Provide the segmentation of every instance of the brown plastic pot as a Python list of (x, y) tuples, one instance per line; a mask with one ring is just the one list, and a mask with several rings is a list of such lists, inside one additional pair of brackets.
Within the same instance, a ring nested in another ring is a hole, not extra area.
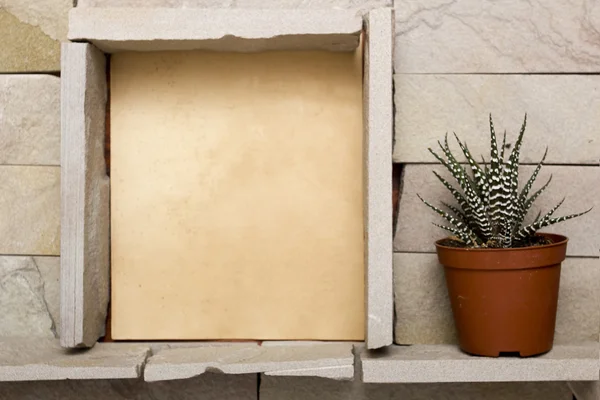
[(561, 263), (565, 259), (568, 237), (552, 234), (540, 234), (552, 240), (553, 244), (521, 248), (499, 249), (471, 249), (447, 247), (436, 242), (438, 258), (444, 269), (455, 325), (458, 333), (460, 348), (465, 352), (476, 355), (497, 357), (504, 353), (518, 354), (523, 357), (541, 354), (550, 351), (553, 345), (560, 276)]

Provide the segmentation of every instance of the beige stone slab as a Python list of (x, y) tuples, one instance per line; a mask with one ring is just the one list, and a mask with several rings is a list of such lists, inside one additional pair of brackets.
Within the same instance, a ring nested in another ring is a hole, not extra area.
[(58, 41), (65, 41), (67, 36), (68, 14), (69, 10), (73, 7), (74, 0), (0, 0), (0, 7), (18, 18), (25, 23), (39, 28), (47, 35), (51, 38)]
[(0, 164), (17, 165), (60, 165), (60, 78), (50, 75), (0, 75)]
[(410, 75), (400, 74), (394, 76), (396, 109), (394, 162), (408, 163), (437, 162), (428, 151), (428, 147), (437, 148), (437, 141), (443, 139), (446, 132), (450, 133), (453, 147), (462, 155), (452, 135), (452, 131), (468, 143), (471, 152), (479, 158), (480, 153), (489, 161), (489, 112), (493, 117), (497, 134), (507, 130), (509, 142), (514, 142), (521, 126), (524, 114), (528, 114), (527, 128), (521, 154), (521, 162), (538, 164), (547, 145), (549, 150), (546, 160), (548, 164), (600, 164), (600, 136), (596, 128), (600, 123), (600, 114), (596, 112), (600, 107), (600, 76), (596, 75)]
[(600, 65), (600, 45), (597, 39), (600, 26), (600, 4), (583, 0), (559, 0), (539, 2), (507, 1), (503, 2), (471, 0), (461, 1), (431, 0), (416, 1), (406, 0), (396, 0), (394, 4), (396, 9), (396, 71), (404, 73), (458, 73), (491, 72), (495, 73), (558, 72), (598, 72)]
[(367, 383), (394, 383), (489, 382), (548, 381), (597, 381), (600, 368), (598, 342), (591, 342), (587, 344), (573, 345), (555, 345), (552, 351), (542, 356), (526, 358), (499, 358), (475, 357), (462, 353), (455, 345), (434, 345), (390, 346), (383, 352), (366, 352), (361, 354), (363, 381)]
[(421, 400), (513, 400), (517, 399), (532, 400), (572, 400), (571, 392), (565, 382), (534, 382), (488, 383), (473, 382), (465, 383), (442, 383), (380, 384), (365, 384), (358, 379), (353, 382), (336, 381), (319, 378), (298, 378), (262, 376), (260, 388), (260, 400), (381, 400), (398, 399)]
[[(557, 204), (566, 196), (565, 202), (555, 214), (559, 216), (595, 208), (587, 215), (557, 224), (541, 231), (562, 234), (570, 238), (567, 250), (567, 256), (598, 256), (600, 232), (600, 199), (597, 182), (600, 182), (600, 168), (591, 166), (544, 166), (537, 179), (533, 191), (542, 186), (552, 174), (553, 179), (548, 188), (536, 201), (529, 216), (534, 218), (538, 210), (546, 212)], [(428, 208), (418, 199), (417, 194), (437, 205), (442, 201), (453, 203), (452, 196), (433, 174), (433, 169), (449, 180), (454, 180), (442, 165), (411, 164), (404, 167), (403, 186), (399, 204), (398, 219), (394, 242), (394, 250), (400, 252), (435, 252), (434, 242), (446, 236), (446, 232), (431, 224), (445, 221)], [(520, 179), (522, 183), (528, 179), (535, 167), (523, 165), (520, 169)]]
[(106, 52), (131, 51), (198, 50), (256, 52), (271, 50), (317, 50), (354, 51), (359, 43), (359, 35), (362, 29), (362, 19), (355, 11), (349, 10), (224, 10), (158, 8), (86, 8), (76, 7), (70, 11), (69, 28), (69, 39), (74, 41), (87, 40)]
[(145, 368), (144, 379), (149, 382), (154, 381), (181, 379), (188, 379), (212, 371), (217, 371), (229, 374), (239, 374), (262, 373), (275, 376), (313, 376), (340, 380), (353, 378), (354, 372), (354, 356), (352, 352), (353, 347), (352, 343), (323, 343), (319, 344), (303, 345), (288, 344), (290, 345), (260, 346), (256, 344), (232, 344), (228, 346), (218, 346), (204, 345), (196, 347), (179, 347), (161, 350), (150, 358)]
[(257, 400), (257, 374), (241, 375), (229, 375), (208, 373), (196, 378), (180, 381), (167, 381), (147, 383), (140, 379), (96, 380), (78, 380), (19, 382), (0, 382), (0, 400), (149, 400)]
[(105, 55), (91, 45), (80, 43), (64, 43), (62, 51), (62, 61), (63, 69), (61, 81), (62, 120), (61, 147), (61, 176), (62, 180), (61, 203), (61, 343), (64, 347), (91, 347), (104, 334), (109, 295), (109, 186), (104, 157), (104, 148), (107, 88)]
[(146, 7), (197, 8), (216, 8), (267, 9), (348, 9), (357, 10), (361, 13), (380, 7), (388, 7), (392, 5), (392, 0), (240, 0), (233, 2), (225, 2), (221, 0), (78, 0), (77, 7)]
[(152, 340), (209, 339), (318, 340), (364, 340), (364, 249), (363, 196), (362, 61), (358, 54), (323, 52), (274, 52), (257, 54), (171, 52), (167, 53), (124, 53), (111, 56), (111, 317), (111, 332), (114, 339)]
[(5, 337), (42, 338), (54, 338), (56, 334), (56, 324), (59, 308), (59, 287), (58, 276), (60, 272), (59, 257), (0, 256), (0, 340)]
[(366, 263), (367, 311), (366, 320), (367, 332), (366, 339), (367, 347), (373, 349), (390, 345), (393, 340), (393, 311), (392, 264), (393, 241), (392, 190), (392, 165), (391, 158), (393, 129), (392, 62), (393, 15), (391, 9), (378, 9), (370, 12), (367, 17), (367, 32), (365, 50), (364, 102), (366, 146), (364, 159), (366, 175), (365, 190), (365, 217)]
[[(438, 262), (436, 254), (394, 253), (395, 331), (395, 344), (430, 344), (457, 343), (457, 339), (442, 266)], [(574, 343), (597, 340), (600, 332), (600, 260), (591, 258), (567, 258), (562, 266), (561, 280), (555, 336), (555, 343)]]
[(31, 25), (22, 21), (5, 9), (0, 6), (0, 34), (2, 38), (0, 42), (0, 73), (48, 72), (55, 72), (60, 70), (60, 43), (47, 35), (37, 26)]
[(59, 211), (60, 193), (60, 168), (56, 167), (34, 166), (0, 166), (0, 238), (0, 254), (13, 255), (59, 255), (60, 231)]
[(140, 378), (141, 370), (149, 353), (148, 346), (140, 344), (112, 343), (99, 343), (93, 349), (74, 351), (63, 349), (57, 340), (51, 339), (3, 339), (0, 343), (0, 381), (14, 381), (96, 379), (121, 379)]

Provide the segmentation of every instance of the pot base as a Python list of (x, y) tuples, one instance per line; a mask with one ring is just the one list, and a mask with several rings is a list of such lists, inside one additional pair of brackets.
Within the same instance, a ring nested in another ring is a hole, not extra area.
[(489, 348), (477, 350), (473, 349), (467, 349), (460, 346), (461, 351), (465, 353), (473, 356), (490, 357), (498, 358), (499, 357), (519, 357), (524, 358), (537, 356), (545, 354), (549, 352), (552, 348), (552, 346), (548, 349), (539, 350), (529, 349), (525, 351), (496, 351)]

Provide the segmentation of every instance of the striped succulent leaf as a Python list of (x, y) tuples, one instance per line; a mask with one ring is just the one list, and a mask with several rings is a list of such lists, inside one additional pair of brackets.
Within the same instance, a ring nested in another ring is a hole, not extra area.
[(453, 233), (457, 234), (464, 242), (468, 244), (473, 246), (482, 244), (476, 234), (467, 226), (467, 224), (454, 217), (448, 213), (434, 206), (425, 200), (419, 195), (417, 195), (422, 202), (453, 225), (456, 228), (453, 228)]
[[(530, 206), (526, 208), (527, 197), (539, 173), (547, 155), (548, 151), (548, 147), (547, 146), (545, 152), (541, 160), (537, 165), (534, 171), (529, 179), (521, 191), (518, 201), (518, 208), (517, 219), (516, 221), (518, 225), (522, 224), (531, 205), (535, 199), (540, 194), (537, 195), (529, 205)], [(549, 182), (543, 187), (544, 191)], [(552, 177), (551, 175), (550, 181)]]
[[(559, 204), (543, 215), (539, 212), (532, 224), (524, 225), (525, 218), (536, 199), (545, 191), (552, 180), (552, 175), (545, 184), (532, 195), (528, 197), (546, 158), (548, 149), (521, 191), (519, 191), (519, 158), (527, 121), (526, 114), (514, 147), (505, 161), (506, 139), (506, 130), (501, 145), (499, 149), (491, 113), (489, 117), (490, 129), (490, 161), (488, 165), (482, 156), (482, 164), (476, 162), (467, 145), (454, 134), (457, 142), (468, 163), (467, 169), (460, 164), (449, 148), (447, 134), (443, 144), (437, 141), (444, 157), (429, 148), (429, 151), (450, 173), (458, 183), (460, 190), (452, 185), (434, 170), (434, 174), (449, 191), (457, 202), (458, 207), (442, 202), (443, 206), (450, 211), (445, 211), (432, 205), (418, 195), (421, 201), (451, 224), (449, 226), (433, 224), (452, 233), (470, 247), (513, 247), (530, 243), (530, 238), (538, 230), (544, 227), (584, 215), (591, 210), (561, 217), (553, 217), (554, 212), (563, 204), (564, 199)], [(467, 171), (469, 167), (472, 177)]]
[(558, 223), (572, 219), (586, 214), (592, 210), (591, 208), (583, 212), (567, 215), (565, 216), (552, 218), (548, 214), (540, 219), (537, 220), (531, 224), (521, 228), (514, 236), (517, 243), (526, 241), (529, 236), (533, 235), (537, 231), (542, 228)]

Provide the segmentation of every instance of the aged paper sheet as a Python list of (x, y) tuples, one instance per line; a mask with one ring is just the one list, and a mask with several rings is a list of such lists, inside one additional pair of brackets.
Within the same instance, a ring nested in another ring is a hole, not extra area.
[(119, 53), (111, 56), (111, 291), (112, 339), (275, 339), (364, 340), (364, 300), (362, 63), (359, 54), (318, 52), (278, 52), (247, 54), (195, 52), (161, 52), (153, 53)]

